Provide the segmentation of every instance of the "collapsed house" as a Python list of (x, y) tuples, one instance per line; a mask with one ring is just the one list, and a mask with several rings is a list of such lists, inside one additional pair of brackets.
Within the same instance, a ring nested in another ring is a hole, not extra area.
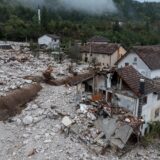
[(125, 108), (131, 112), (135, 117), (143, 118), (145, 123), (144, 124), (141, 128), (141, 134), (144, 135), (148, 130), (148, 122), (159, 120), (160, 120), (160, 84), (155, 81), (147, 78), (140, 74), (134, 67), (130, 66), (126, 66), (126, 67), (114, 70), (109, 71), (111, 72), (104, 73), (100, 73), (96, 74), (93, 79), (83, 82), (85, 87), (85, 91), (90, 92), (94, 93), (92, 94), (97, 94), (97, 93), (101, 94), (103, 99), (110, 105), (114, 107), (121, 107)]

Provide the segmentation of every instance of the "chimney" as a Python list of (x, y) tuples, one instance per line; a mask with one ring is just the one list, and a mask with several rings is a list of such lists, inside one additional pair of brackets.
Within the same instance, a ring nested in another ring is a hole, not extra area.
[(141, 78), (140, 80), (139, 87), (139, 92), (142, 94), (146, 93), (145, 92), (145, 79)]
[(38, 9), (38, 23), (41, 24), (41, 11), (39, 6)]

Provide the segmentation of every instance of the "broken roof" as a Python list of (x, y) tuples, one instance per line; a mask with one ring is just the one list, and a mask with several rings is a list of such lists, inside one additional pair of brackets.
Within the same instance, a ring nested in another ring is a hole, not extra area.
[[(147, 78), (142, 75), (132, 66), (127, 66), (123, 68), (121, 68), (116, 70), (116, 72), (133, 92), (136, 96), (140, 96), (148, 94), (154, 92), (159, 92), (160, 90), (160, 89), (159, 85), (152, 80)], [(140, 79), (144, 79), (145, 81), (145, 89), (144, 94), (140, 93), (140, 88), (139, 90), (140, 84)]]
[(115, 52), (120, 48), (120, 45), (115, 43), (109, 43), (105, 44), (87, 44), (81, 47), (81, 52), (84, 53), (89, 53), (102, 54), (111, 55)]
[(94, 42), (92, 43), (96, 42), (100, 43), (100, 42), (104, 43), (105, 41), (107, 43), (109, 40), (107, 38), (100, 36), (94, 36), (87, 41), (88, 42)]
[(148, 67), (152, 70), (160, 69), (160, 60), (159, 62), (160, 56), (160, 45), (152, 45), (150, 46), (134, 46), (130, 51), (130, 53), (129, 51), (127, 55), (126, 53), (116, 64), (117, 64), (128, 55), (128, 54), (132, 53), (136, 53), (144, 62)]

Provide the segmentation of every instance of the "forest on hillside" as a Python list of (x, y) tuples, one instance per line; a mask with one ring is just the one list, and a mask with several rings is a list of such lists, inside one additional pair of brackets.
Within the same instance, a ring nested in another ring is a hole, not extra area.
[(117, 12), (113, 13), (108, 13), (100, 15), (92, 14), (92, 15), (82, 12), (75, 10), (71, 10), (69, 11), (64, 8), (57, 9), (55, 6), (58, 5), (58, 0), (53, 1), (51, 0), (46, 0), (46, 5), (40, 5), (41, 11), (41, 24), (38, 23), (37, 10), (38, 6), (33, 7), (22, 5), (15, 0), (0, 0), (0, 39), (7, 40), (26, 41), (36, 41), (37, 37), (45, 33), (50, 33), (56, 34), (62, 37), (64, 43), (67, 42), (77, 40), (81, 40), (84, 42), (90, 37), (94, 35), (102, 35), (108, 38), (112, 42), (122, 43), (123, 45), (128, 47), (133, 45), (142, 44), (140, 45), (155, 44), (160, 44), (160, 3), (150, 3), (148, 2), (142, 3), (132, 0), (114, 0), (117, 10)]

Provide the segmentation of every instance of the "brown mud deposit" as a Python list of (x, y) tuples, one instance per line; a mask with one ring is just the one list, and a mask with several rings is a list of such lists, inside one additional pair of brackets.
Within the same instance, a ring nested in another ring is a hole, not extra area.
[(39, 85), (41, 84), (33, 84), (26, 87), (19, 89), (17, 89), (11, 92), (5, 96), (0, 97), (0, 121), (5, 120), (7, 120), (9, 117), (14, 116), (18, 113), (20, 113), (23, 109), (24, 108), (26, 103), (30, 101), (37, 96), (37, 93), (43, 88)]

